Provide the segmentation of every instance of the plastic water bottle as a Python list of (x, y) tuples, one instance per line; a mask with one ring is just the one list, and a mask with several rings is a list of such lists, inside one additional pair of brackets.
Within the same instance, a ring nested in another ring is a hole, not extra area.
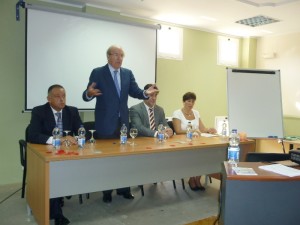
[(239, 146), (240, 140), (239, 136), (237, 132), (237, 129), (232, 129), (231, 133), (229, 137), (229, 142), (230, 146), (237, 147)]
[(58, 127), (57, 126), (55, 127), (54, 128), (52, 132), (53, 140), (52, 139), (52, 144), (54, 148), (55, 149), (59, 149), (61, 145), (60, 139), (61, 135), (60, 137), (60, 131)]
[(239, 144), (240, 140), (238, 135), (237, 133), (237, 129), (232, 129), (232, 130), (229, 137), (228, 157), (228, 163), (234, 165), (236, 167), (239, 161), (239, 155), (240, 151)]
[(164, 128), (163, 124), (159, 124), (158, 129), (157, 137), (158, 143), (163, 143), (164, 139)]
[(193, 135), (193, 130), (191, 122), (189, 120), (186, 130), (186, 136), (188, 141), (192, 141)]
[(82, 124), (78, 130), (78, 146), (80, 149), (84, 148), (85, 144), (85, 139), (86, 131), (83, 125)]
[(127, 142), (127, 128), (125, 124), (123, 124), (120, 130), (120, 143), (122, 144), (126, 144)]
[(222, 126), (221, 136), (224, 137), (228, 136), (227, 135), (227, 125), (225, 120), (224, 119)]

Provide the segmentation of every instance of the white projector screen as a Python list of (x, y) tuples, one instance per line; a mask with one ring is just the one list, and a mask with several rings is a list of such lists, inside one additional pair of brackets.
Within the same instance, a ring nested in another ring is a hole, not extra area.
[(261, 70), (239, 69), (227, 69), (227, 82), (228, 104), (228, 117), (230, 129), (236, 128), (239, 132), (246, 132), (248, 137), (257, 138), (266, 138), (270, 137), (283, 138), (284, 133), (283, 128), (282, 103), (281, 95), (280, 70)]
[[(148, 83), (155, 83), (156, 73), (156, 39), (157, 31), (154, 26), (140, 26), (104, 20), (95, 17), (91, 18), (84, 16), (84, 13), (69, 13), (57, 11), (54, 12), (31, 8), (27, 8), (26, 53), (26, 87), (25, 111), (29, 111), (34, 107), (45, 103), (46, 101), (48, 87), (53, 84), (59, 84), (65, 87), (67, 96), (67, 105), (75, 106), (82, 110), (93, 110), (95, 107), (95, 100), (88, 102), (82, 101), (82, 94), (86, 87), (92, 69), (107, 64), (106, 51), (110, 45), (119, 45), (123, 48), (125, 55), (122, 66), (132, 70), (138, 84), (142, 88)], [(129, 106), (135, 104), (141, 100), (129, 98)]]

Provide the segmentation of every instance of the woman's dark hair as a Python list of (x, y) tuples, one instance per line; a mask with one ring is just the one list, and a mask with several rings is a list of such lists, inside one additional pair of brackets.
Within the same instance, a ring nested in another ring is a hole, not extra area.
[(183, 102), (187, 100), (192, 100), (190, 99), (195, 100), (196, 100), (196, 96), (195, 93), (191, 92), (188, 92), (184, 94), (183, 97)]

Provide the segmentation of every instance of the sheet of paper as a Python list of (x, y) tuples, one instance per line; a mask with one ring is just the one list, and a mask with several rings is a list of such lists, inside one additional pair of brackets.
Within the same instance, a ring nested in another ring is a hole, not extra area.
[(201, 133), (201, 136), (206, 137), (215, 137), (220, 135), (217, 134), (213, 134), (205, 133)]
[(300, 176), (300, 170), (293, 168), (288, 167), (280, 164), (271, 164), (273, 165), (269, 165), (259, 166), (259, 168), (265, 170), (273, 172), (286, 176), (292, 177), (296, 176)]
[(272, 162), (275, 163), (287, 166), (291, 167), (295, 166), (299, 166), (299, 164), (294, 162), (290, 160), (285, 160), (283, 161), (276, 161)]
[(253, 168), (239, 167), (233, 167), (232, 169), (234, 170), (237, 175), (257, 175), (257, 174), (254, 170)]

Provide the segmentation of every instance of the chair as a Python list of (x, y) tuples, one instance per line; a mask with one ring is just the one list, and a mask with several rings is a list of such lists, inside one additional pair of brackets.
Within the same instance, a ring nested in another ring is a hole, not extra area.
[[(171, 120), (168, 120), (167, 122), (169, 126), (173, 131), (174, 133), (174, 130), (173, 125)], [(143, 197), (144, 195), (144, 190), (143, 185), (138, 185), (139, 189), (140, 188), (142, 195)], [(181, 180), (182, 181), (182, 185), (183, 189), (185, 189), (185, 185), (183, 177)], [(175, 180), (171, 181), (173, 182), (173, 186), (175, 190), (176, 189), (176, 185)], [(130, 126), (131, 128), (131, 123)], [(153, 183), (156, 184), (158, 183)]]
[[(144, 195), (144, 190), (143, 185), (138, 185), (139, 189), (140, 188), (142, 195), (143, 197)], [(185, 189), (185, 185), (183, 177), (181, 180), (182, 181), (182, 185), (183, 189)], [(174, 179), (173, 181), (173, 186), (175, 190), (176, 188), (176, 184)], [(158, 183), (154, 183), (155, 185)]]
[[(174, 127), (172, 121), (173, 120), (167, 120), (167, 122), (169, 126), (173, 131), (174, 134), (175, 132)], [(207, 184), (207, 180), (208, 178), (211, 184), (212, 182), (211, 177), (208, 175), (206, 177), (206, 182)], [(182, 183), (183, 189), (185, 189), (184, 179), (181, 179)], [(176, 189), (176, 185), (174, 179), (173, 182), (174, 189)]]
[[(169, 127), (173, 130), (173, 133), (175, 133), (174, 128), (172, 121), (173, 120), (168, 120), (167, 122)], [(185, 189), (185, 185), (183, 177), (181, 180), (183, 189)], [(176, 184), (174, 179), (173, 181), (173, 186), (175, 190), (176, 188)]]
[(270, 153), (252, 152), (248, 152), (246, 156), (246, 162), (264, 162), (279, 161), (288, 160), (290, 159), (290, 155), (285, 153)]
[[(93, 121), (89, 121), (87, 122), (83, 122), (83, 125), (86, 131), (86, 140), (89, 140), (91, 137), (91, 132), (88, 131), (90, 130), (94, 130), (95, 128), (95, 122)], [(79, 194), (78, 197), (79, 195), (79, 203), (82, 204), (83, 202), (83, 194)], [(86, 198), (89, 199), (89, 193), (86, 193)], [(65, 198), (69, 199), (73, 196), (68, 196)]]
[[(89, 130), (94, 130), (95, 128), (95, 122), (93, 121), (86, 121), (88, 122), (83, 122), (83, 125), (86, 131), (86, 140), (89, 140), (91, 137), (91, 132), (90, 134)], [(81, 205), (83, 202), (82, 194), (79, 194), (79, 201)], [(86, 193), (86, 198), (89, 199), (89, 193)], [(94, 134), (95, 136), (95, 131)]]
[(22, 184), (21, 198), (24, 198), (25, 194), (26, 179), (27, 171), (27, 144), (29, 128), (29, 125), (28, 125), (25, 130), (25, 140), (23, 139), (21, 139), (17, 142), (19, 142), (20, 160), (21, 165), (23, 169), (23, 173)]
[(167, 122), (169, 127), (173, 130), (173, 133), (175, 133), (173, 124), (171, 120), (168, 120)]
[(27, 169), (26, 160), (27, 156), (26, 158), (27, 142), (25, 140), (21, 139), (19, 140), (20, 156), (20, 161), (23, 168), (23, 174), (22, 183), (22, 187), (21, 198), (24, 198), (25, 194), (26, 177)]
[[(91, 130), (95, 130), (95, 122), (93, 121), (86, 121), (88, 122), (83, 122), (83, 125), (86, 131), (86, 140), (89, 140), (91, 137), (91, 132), (88, 131)], [(94, 136), (95, 134), (97, 132), (94, 132)]]
[[(21, 198), (24, 198), (25, 194), (26, 179), (27, 169), (27, 144), (29, 129), (29, 125), (28, 125), (25, 132), (25, 137), (26, 141), (22, 139), (19, 140), (20, 154), (20, 158), (21, 164), (23, 168), (22, 189), (21, 196)], [(82, 198), (82, 194), (79, 195), (79, 201), (81, 205), (83, 202)], [(89, 199), (89, 194), (86, 194), (87, 199)], [(71, 197), (72, 196), (67, 196), (67, 199), (70, 199)], [(62, 200), (62, 204), (64, 204), (63, 201), (63, 197)]]

